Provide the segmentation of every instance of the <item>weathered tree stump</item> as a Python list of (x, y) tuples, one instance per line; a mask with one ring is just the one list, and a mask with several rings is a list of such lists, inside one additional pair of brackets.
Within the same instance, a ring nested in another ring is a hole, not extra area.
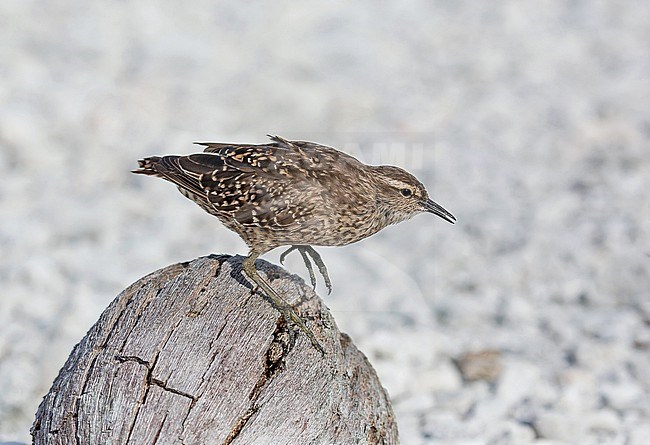
[(32, 432), (34, 444), (392, 444), (397, 443), (397, 430), (389, 400), (372, 367), (346, 335), (339, 332), (330, 314), (316, 294), (299, 278), (274, 265), (259, 260), (258, 268), (309, 322), (327, 353), (323, 356), (313, 348), (307, 337), (285, 322), (273, 308), (256, 293), (241, 272), (241, 257), (211, 256), (164, 268), (141, 279), (122, 292), (112, 303), (73, 351), (38, 409)]

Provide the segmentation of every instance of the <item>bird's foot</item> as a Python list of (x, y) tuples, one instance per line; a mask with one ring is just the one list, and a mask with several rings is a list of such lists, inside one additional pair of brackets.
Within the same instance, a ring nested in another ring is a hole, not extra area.
[(299, 251), (303, 259), (305, 265), (309, 272), (311, 284), (315, 290), (316, 286), (316, 280), (314, 271), (309, 256), (311, 256), (311, 260), (315, 263), (319, 271), (325, 282), (329, 294), (331, 294), (332, 288), (331, 281), (326, 266), (321, 257), (315, 249), (308, 245), (294, 245), (281, 254), (280, 259), (281, 264), (283, 264), (284, 260), (288, 254), (295, 250)]
[(307, 326), (305, 322), (290, 304), (275, 291), (258, 273), (254, 265), (254, 257), (252, 260), (249, 256), (243, 263), (244, 272), (257, 286), (263, 290), (262, 294), (271, 305), (284, 316), (286, 320), (292, 323), (305, 333), (315, 349), (324, 355), (325, 350), (318, 340), (312, 330)]
[(312, 330), (308, 327), (303, 319), (296, 312), (291, 306), (287, 306), (281, 307), (276, 305), (272, 303), (276, 310), (277, 310), (284, 316), (285, 320), (288, 320), (297, 326), (301, 330), (303, 331), (310, 341), (314, 348), (324, 355), (325, 354), (325, 350), (318, 340), (316, 338)]

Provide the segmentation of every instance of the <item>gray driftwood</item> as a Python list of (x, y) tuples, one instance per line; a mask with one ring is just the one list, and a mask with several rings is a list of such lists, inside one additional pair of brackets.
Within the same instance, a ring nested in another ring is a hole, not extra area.
[(251, 287), (241, 274), (241, 257), (212, 256), (164, 268), (141, 279), (122, 292), (112, 303), (73, 351), (38, 410), (32, 432), (34, 444), (396, 444), (397, 432), (389, 400), (369, 362), (337, 327), (323, 303), (301, 279), (261, 260), (259, 269), (283, 295), (287, 296), (309, 323), (328, 352), (324, 357), (313, 348), (304, 334), (295, 332)]

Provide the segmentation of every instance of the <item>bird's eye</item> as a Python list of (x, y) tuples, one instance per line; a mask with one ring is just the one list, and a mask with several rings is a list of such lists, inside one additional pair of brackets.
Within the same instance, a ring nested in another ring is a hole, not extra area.
[(401, 194), (405, 197), (410, 197), (412, 194), (413, 193), (411, 189), (405, 188), (400, 190)]

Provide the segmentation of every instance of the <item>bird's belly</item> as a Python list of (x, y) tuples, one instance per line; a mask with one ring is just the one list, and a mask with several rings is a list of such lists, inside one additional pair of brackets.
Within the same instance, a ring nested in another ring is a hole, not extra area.
[(324, 220), (311, 220), (299, 226), (295, 233), (288, 231), (283, 238), (286, 244), (302, 244), (316, 246), (342, 246), (354, 243), (372, 235), (384, 227), (373, 223), (374, 220), (370, 218), (356, 218), (352, 221), (343, 219), (336, 220), (332, 219)]
[[(265, 245), (268, 249), (286, 245), (336, 246), (344, 246), (361, 240), (377, 232), (379, 228), (370, 227), (364, 224), (352, 225), (331, 225), (326, 221), (313, 219), (306, 221), (299, 225), (292, 225), (292, 227), (280, 227), (276, 226), (263, 228), (257, 228), (249, 233), (240, 233), (241, 237), (255, 245)], [(234, 227), (229, 227), (238, 232)]]

